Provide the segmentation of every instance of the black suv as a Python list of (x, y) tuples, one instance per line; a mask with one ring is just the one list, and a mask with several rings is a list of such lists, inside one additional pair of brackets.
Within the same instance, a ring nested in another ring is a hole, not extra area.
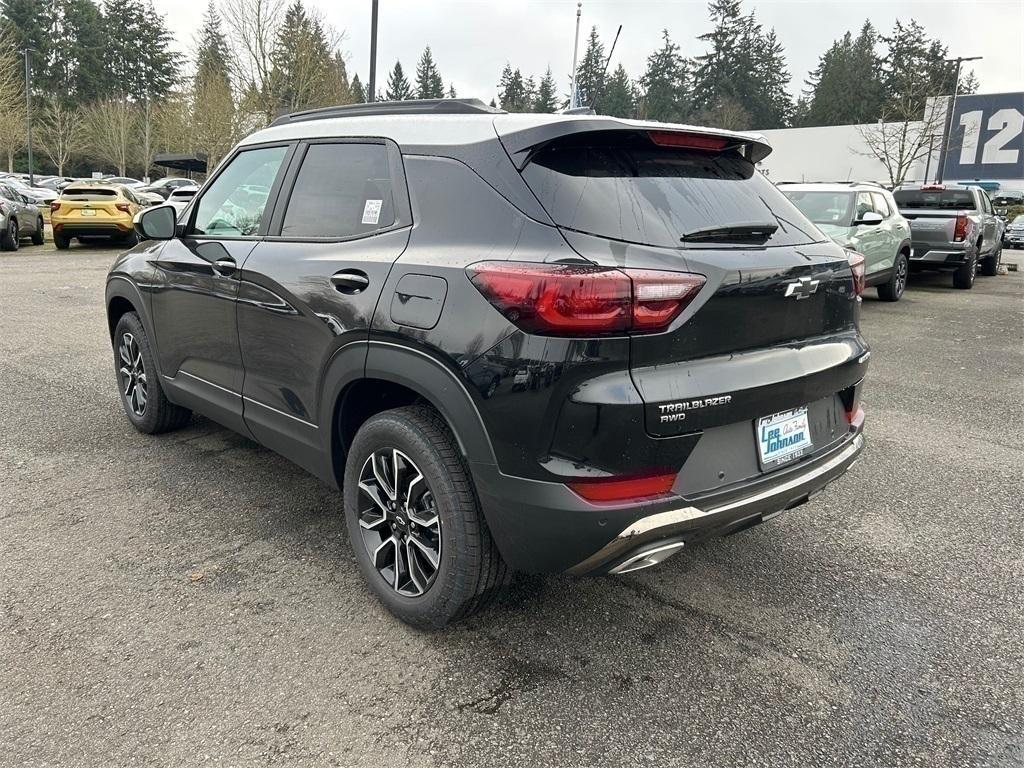
[(181, 427), (194, 410), (277, 451), (342, 491), (353, 550), (368, 585), (393, 613), (413, 625), (437, 627), (476, 611), (508, 581), (511, 572), (623, 573), (653, 565), (700, 537), (737, 531), (801, 504), (851, 467), (864, 446), (858, 394), (870, 354), (858, 328), (863, 261), (827, 239), (754, 167), (771, 149), (756, 135), (584, 115), (515, 115), (488, 108), (474, 99), (349, 106), (292, 114), (241, 142), (176, 221), (171, 207), (149, 208), (136, 219), (143, 243), (117, 259), (107, 281), (106, 306), (124, 410), (137, 429), (150, 434)]

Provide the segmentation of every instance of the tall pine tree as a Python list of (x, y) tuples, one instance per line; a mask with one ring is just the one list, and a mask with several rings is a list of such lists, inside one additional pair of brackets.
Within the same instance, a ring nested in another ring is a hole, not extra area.
[(357, 72), (352, 77), (350, 84), (350, 90), (354, 103), (364, 103), (367, 101), (366, 92)]
[(213, 0), (209, 0), (203, 19), (202, 25), (196, 36), (195, 81), (198, 87), (215, 82), (231, 87), (228, 44), (223, 31), (223, 21)]
[(577, 68), (576, 83), (577, 95), (577, 105), (582, 106), (588, 106), (593, 104), (595, 100), (599, 98), (604, 88), (605, 74), (605, 48), (598, 35), (597, 26), (591, 28), (583, 57)]
[(531, 112), (544, 113), (553, 113), (559, 110), (559, 101), (557, 95), (557, 86), (549, 65), (535, 92), (531, 108)]
[(434, 60), (430, 47), (426, 46), (417, 65), (415, 90), (417, 98), (424, 99), (437, 99), (445, 97), (443, 79)]
[(668, 122), (684, 122), (690, 112), (690, 95), (687, 62), (681, 55), (677, 44), (673, 42), (666, 28), (662, 33), (662, 46), (648, 57), (646, 70), (640, 81), (640, 102), (638, 106), (639, 116), (646, 119)]
[(509, 112), (526, 112), (531, 111), (533, 96), (530, 83), (523, 76), (519, 69), (513, 70), (508, 62), (502, 72), (498, 88), (498, 92), (501, 108)]
[(822, 55), (816, 68), (807, 80), (804, 95), (805, 110), (798, 120), (800, 125), (836, 125), (874, 122), (878, 119), (885, 99), (884, 87), (880, 75), (880, 63), (875, 50), (879, 37), (870, 22), (866, 21), (856, 39), (848, 32)]
[(624, 118), (632, 118), (635, 114), (635, 99), (633, 85), (625, 69), (620, 63), (605, 84), (605, 89), (596, 106), (596, 111), (600, 114), (609, 115)]
[(406, 77), (399, 60), (397, 61), (388, 78), (385, 99), (389, 101), (407, 100), (413, 98), (413, 92), (412, 87)]
[(280, 111), (294, 111), (336, 103), (348, 93), (347, 79), (343, 82), (344, 70), (338, 68), (335, 54), (319, 19), (310, 14), (300, 0), (294, 0), (287, 10), (277, 35), (271, 57), (272, 68), (270, 82), (274, 107)]

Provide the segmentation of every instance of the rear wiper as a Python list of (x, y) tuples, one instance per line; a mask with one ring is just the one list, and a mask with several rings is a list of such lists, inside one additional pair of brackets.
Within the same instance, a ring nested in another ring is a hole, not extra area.
[(779, 226), (773, 223), (747, 223), (716, 227), (710, 227), (692, 230), (683, 234), (680, 239), (683, 242), (692, 242), (722, 240), (766, 240), (778, 230)]

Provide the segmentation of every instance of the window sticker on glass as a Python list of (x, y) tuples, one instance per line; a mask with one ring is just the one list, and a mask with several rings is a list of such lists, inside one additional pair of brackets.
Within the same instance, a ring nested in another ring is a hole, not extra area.
[(382, 208), (382, 199), (367, 199), (364, 206), (361, 223), (365, 225), (369, 224), (374, 225), (378, 224)]

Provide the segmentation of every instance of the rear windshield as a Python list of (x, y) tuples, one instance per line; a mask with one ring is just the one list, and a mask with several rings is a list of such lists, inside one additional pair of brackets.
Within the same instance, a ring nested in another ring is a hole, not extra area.
[(117, 196), (117, 191), (111, 189), (99, 188), (72, 188), (68, 187), (63, 192), (63, 197), (85, 200), (98, 200)]
[(975, 209), (974, 197), (970, 191), (966, 190), (897, 190), (893, 194), (898, 206), (904, 208), (959, 209)]
[(681, 247), (682, 236), (699, 231), (758, 224), (773, 225), (778, 227), (763, 245), (796, 245), (822, 240), (822, 235), (749, 161), (732, 152), (718, 154), (687, 149), (655, 146), (645, 135), (616, 132), (594, 132), (555, 142), (536, 153), (522, 175), (556, 224), (573, 230), (618, 240), (663, 247)]
[(835, 192), (815, 191), (784, 190), (785, 196), (810, 220), (816, 224), (824, 224), (847, 227), (852, 225), (853, 219), (855, 194), (851, 191), (839, 191)]

